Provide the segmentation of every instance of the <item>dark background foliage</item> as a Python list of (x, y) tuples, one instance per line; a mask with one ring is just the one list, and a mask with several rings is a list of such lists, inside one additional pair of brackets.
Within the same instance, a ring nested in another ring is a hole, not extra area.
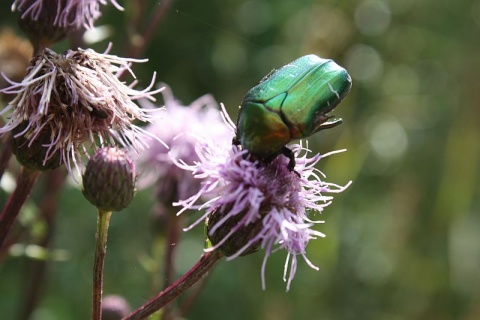
[[(157, 71), (157, 79), (170, 85), (175, 95), (186, 104), (208, 92), (225, 104), (234, 120), (243, 95), (269, 71), (305, 54), (312, 53), (334, 59), (350, 71), (354, 84), (350, 94), (334, 113), (344, 119), (343, 125), (309, 138), (311, 149), (321, 153), (344, 148), (349, 150), (322, 161), (319, 167), (332, 182), (344, 184), (353, 179), (353, 186), (336, 198), (323, 214), (326, 224), (318, 227), (328, 237), (310, 243), (307, 256), (321, 269), (317, 273), (301, 261), (290, 292), (286, 293), (282, 279), (284, 252), (275, 253), (267, 265), (267, 291), (262, 291), (260, 282), (261, 252), (229, 262), (222, 261), (210, 276), (199, 298), (185, 317), (189, 319), (363, 319), (395, 320), (406, 319), (480, 319), (480, 268), (479, 133), (480, 1), (414, 0), (317, 1), (265, 0), (178, 0), (173, 3), (142, 54), (150, 62), (134, 67), (141, 84), (146, 84), (153, 71)], [(43, 298), (32, 319), (85, 319), (89, 317), (96, 210), (83, 198), (78, 185), (69, 183), (62, 189), (52, 248), (53, 259), (50, 263)], [(121, 294), (135, 307), (151, 296), (152, 267), (158, 262), (152, 254), (161, 241), (151, 215), (153, 197), (148, 190), (138, 194), (129, 208), (113, 215), (110, 229), (104, 289), (106, 294)], [(126, 11), (122, 13), (108, 5), (96, 26), (108, 26), (111, 36), (91, 46), (102, 52), (110, 40), (113, 44), (112, 53), (128, 57), (132, 42), (138, 41), (137, 26), (148, 25), (158, 1), (123, 1)], [(11, 319), (22, 307), (23, 287), (28, 275), (28, 255), (20, 247), (0, 264), (0, 307), (2, 318)], [(36, 234), (44, 232), (41, 220), (33, 223), (43, 189), (50, 187), (45, 176), (39, 182), (21, 216), (21, 224), (28, 234), (19, 240), (22, 245), (34, 243)], [(178, 276), (186, 271), (201, 255), (203, 243), (202, 228), (184, 235), (179, 245), (177, 262)], [(2, 24), (14, 27), (16, 16), (9, 11), (9, 1), (3, 1), (0, 15)], [(8, 181), (3, 178), (0, 202), (7, 198)], [(61, 43), (54, 50), (65, 50), (69, 44)], [(147, 7), (142, 13), (140, 3)]]

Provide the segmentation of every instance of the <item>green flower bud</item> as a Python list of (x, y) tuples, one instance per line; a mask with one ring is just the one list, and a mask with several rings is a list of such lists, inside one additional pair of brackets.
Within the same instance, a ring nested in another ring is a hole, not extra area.
[(109, 211), (120, 211), (129, 205), (135, 195), (136, 189), (136, 171), (132, 160), (121, 150), (117, 148), (101, 148), (96, 153), (88, 162), (86, 169), (83, 175), (83, 194), (88, 200), (100, 210)]

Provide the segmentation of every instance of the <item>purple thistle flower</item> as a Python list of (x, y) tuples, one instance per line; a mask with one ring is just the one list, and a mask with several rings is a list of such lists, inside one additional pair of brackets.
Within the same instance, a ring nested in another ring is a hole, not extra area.
[(154, 110), (145, 110), (138, 107), (133, 101), (142, 98), (155, 100), (153, 96), (163, 89), (151, 90), (156, 74), (146, 89), (140, 91), (132, 88), (135, 82), (129, 87), (118, 78), (126, 69), (134, 76), (130, 68), (131, 62), (143, 62), (147, 60), (128, 59), (106, 54), (100, 54), (90, 49), (69, 50), (62, 54), (58, 54), (49, 49), (45, 49), (42, 54), (32, 59), (22, 82), (17, 83), (6, 79), (12, 85), (0, 91), (5, 94), (17, 94), (0, 115), (13, 110), (8, 121), (0, 130), (0, 135), (12, 131), (14, 140), (22, 141), (22, 147), (40, 147), (43, 151), (43, 166), (54, 159), (57, 166), (64, 163), (71, 174), (73, 166), (80, 172), (79, 164), (83, 153), (88, 155), (87, 144), (95, 149), (98, 145), (119, 145), (140, 151), (146, 148), (146, 141), (154, 136), (132, 123), (136, 120), (149, 122), (156, 118)]
[(113, 4), (117, 9), (123, 11), (123, 8), (114, 0), (63, 0), (55, 1), (55, 6), (56, 12), (50, 12), (53, 7), (49, 7), (51, 0), (15, 0), (12, 5), (12, 11), (18, 11), (22, 13), (21, 18), (24, 19), (28, 18), (34, 21), (39, 20), (42, 14), (48, 15), (55, 14), (55, 18), (53, 20), (53, 25), (64, 28), (69, 28), (71, 27), (77, 29), (83, 27), (92, 30), (94, 22), (101, 16), (100, 8), (100, 4), (105, 5), (109, 2)]
[[(185, 106), (175, 99), (167, 85), (162, 93), (165, 103), (166, 115), (150, 124), (146, 129), (149, 133), (158, 137), (164, 144), (152, 139), (147, 150), (139, 154), (136, 161), (142, 173), (139, 179), (139, 188), (142, 189), (155, 184), (160, 202), (170, 205), (174, 201), (189, 197), (198, 192), (200, 185), (200, 180), (195, 178), (188, 172), (178, 167), (171, 158), (180, 159), (191, 165), (199, 161), (195, 148), (198, 138), (207, 138), (227, 146), (232, 142), (233, 134), (220, 115), (218, 104), (211, 95), (205, 95), (192, 102), (189, 106)], [(145, 108), (153, 108), (152, 104), (145, 100), (139, 101)]]
[[(325, 222), (312, 220), (309, 216), (320, 212), (333, 201), (332, 194), (344, 191), (350, 184), (342, 186), (322, 181), (324, 175), (314, 166), (323, 158), (336, 152), (321, 155), (317, 154), (310, 158), (306, 155), (311, 152), (300, 144), (290, 146), (295, 156), (295, 172), (291, 172), (287, 167), (289, 160), (285, 157), (280, 155), (267, 164), (251, 160), (247, 150), (241, 150), (240, 146), (231, 145), (227, 147), (213, 144), (205, 139), (198, 143), (196, 151), (200, 160), (192, 165), (179, 160), (176, 165), (192, 173), (193, 177), (203, 179), (201, 190), (193, 196), (175, 204), (183, 206), (179, 214), (188, 209), (206, 210), (205, 214), (187, 229), (207, 220), (207, 235), (214, 246), (205, 251), (221, 250), (230, 259), (256, 251), (259, 246), (266, 251), (261, 271), (262, 287), (265, 288), (265, 269), (268, 258), (275, 250), (286, 249), (287, 255), (284, 272), (284, 280), (288, 291), (295, 274), (297, 266), (297, 257), (301, 256), (311, 268), (318, 270), (306, 256), (306, 248), (309, 241), (326, 235), (313, 229), (312, 225)], [(205, 197), (211, 198), (205, 204), (198, 204), (199, 199)]]

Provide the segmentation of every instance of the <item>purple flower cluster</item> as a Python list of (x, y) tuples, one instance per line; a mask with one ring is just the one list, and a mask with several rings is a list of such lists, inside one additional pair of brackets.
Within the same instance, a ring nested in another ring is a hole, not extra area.
[[(226, 126), (220, 115), (218, 104), (211, 95), (205, 95), (192, 102), (189, 106), (185, 106), (175, 99), (169, 88), (165, 85), (165, 90), (162, 92), (165, 104), (165, 116), (150, 124), (146, 129), (150, 134), (159, 138), (164, 144), (156, 140), (151, 140), (148, 149), (138, 155), (136, 161), (142, 172), (139, 178), (139, 188), (143, 189), (155, 183), (160, 201), (167, 203), (188, 197), (198, 192), (200, 180), (193, 178), (190, 173), (176, 166), (172, 158), (179, 159), (191, 165), (199, 161), (195, 148), (198, 139), (207, 139), (218, 143), (224, 146), (230, 145), (233, 137), (233, 131)], [(145, 100), (140, 100), (140, 104), (146, 108), (155, 108), (152, 104)]]
[[(204, 221), (214, 221), (213, 225), (208, 226), (208, 236), (214, 245), (206, 251), (222, 250), (227, 242), (243, 244), (233, 250), (228, 248), (229, 260), (247, 253), (259, 246), (266, 251), (261, 273), (262, 277), (262, 287), (265, 288), (265, 267), (269, 256), (277, 250), (285, 249), (287, 253), (284, 278), (288, 290), (296, 272), (298, 255), (302, 257), (311, 268), (318, 270), (306, 257), (306, 248), (310, 240), (326, 236), (311, 227), (324, 221), (312, 220), (311, 216), (322, 211), (333, 199), (331, 194), (342, 192), (350, 185), (342, 186), (322, 181), (324, 175), (314, 166), (323, 158), (331, 154), (308, 156), (310, 151), (298, 144), (290, 146), (295, 156), (295, 172), (288, 170), (287, 165), (290, 160), (280, 155), (268, 164), (252, 160), (247, 151), (238, 146), (220, 146), (204, 139), (198, 145), (196, 150), (199, 161), (193, 164), (177, 161), (178, 165), (203, 181), (200, 192), (176, 204), (184, 207), (179, 214), (188, 209), (205, 210), (205, 214), (187, 229), (189, 229)], [(247, 235), (241, 230), (255, 225), (259, 226)], [(210, 199), (205, 203), (200, 203), (202, 198)], [(238, 242), (236, 237), (248, 237)], [(214, 235), (221, 231), (220, 240)], [(226, 232), (221, 228), (229, 228)]]

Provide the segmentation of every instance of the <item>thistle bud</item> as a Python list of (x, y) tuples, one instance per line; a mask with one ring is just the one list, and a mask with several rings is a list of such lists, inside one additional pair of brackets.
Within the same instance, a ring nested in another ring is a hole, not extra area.
[(130, 307), (127, 301), (123, 297), (116, 295), (107, 296), (103, 299), (102, 306), (102, 320), (119, 320), (127, 316), (130, 312)]
[(116, 148), (102, 148), (97, 151), (93, 157), (88, 161), (86, 169), (83, 175), (83, 194), (88, 200), (100, 210), (109, 211), (120, 211), (129, 205), (135, 195), (136, 173), (135, 167), (131, 159), (122, 150)]
[[(47, 47), (51, 44), (61, 40), (68, 32), (82, 28), (92, 29), (95, 21), (101, 16), (100, 5), (108, 4), (106, 0), (81, 0), (59, 0), (55, 1), (33, 0), (14, 0), (12, 7), (12, 11), (17, 11), (21, 13), (20, 25), (23, 30), (37, 49)], [(124, 9), (115, 0), (109, 0), (119, 11)]]
[[(56, 23), (57, 15), (61, 6), (60, 1), (46, 1), (38, 5), (38, 1), (32, 0), (28, 0), (26, 1), (15, 1), (21, 3), (16, 7), (12, 7), (22, 13), (21, 19), (19, 21), (20, 28), (22, 29), (36, 49), (48, 47), (57, 42), (62, 40), (66, 35), (70, 27)], [(36, 12), (29, 15), (27, 12)]]

